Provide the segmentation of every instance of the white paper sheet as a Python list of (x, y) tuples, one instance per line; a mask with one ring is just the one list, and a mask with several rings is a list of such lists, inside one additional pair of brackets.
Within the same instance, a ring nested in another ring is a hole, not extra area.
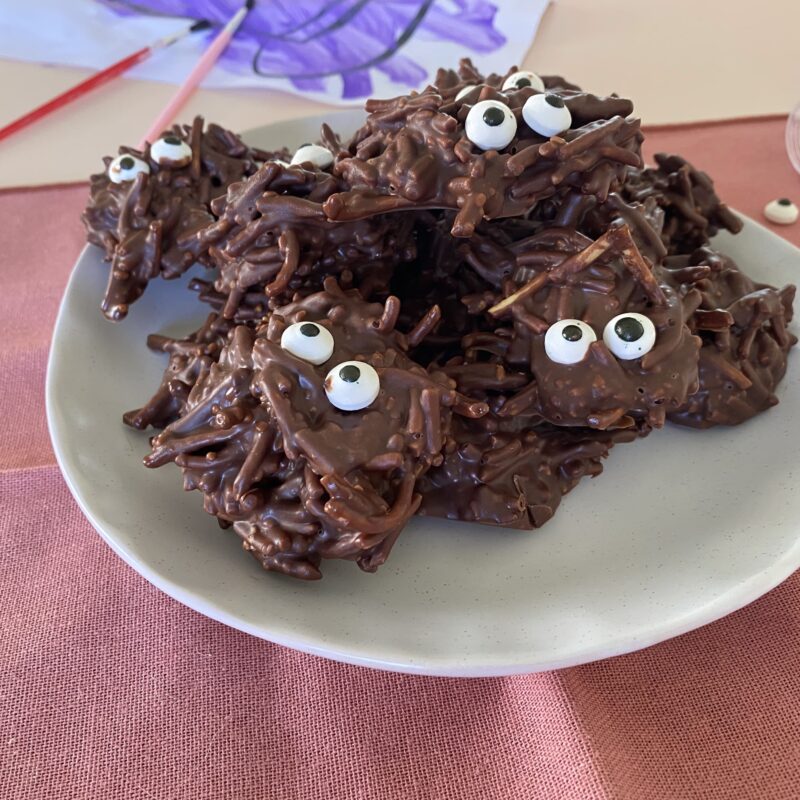
[[(353, 104), (368, 96), (392, 96), (427, 84), (439, 65), (456, 65), (459, 57), (471, 56), (478, 67), (499, 72), (521, 61), (530, 46), (549, 0), (271, 0), (262, 0), (252, 9), (231, 45), (204, 82), (204, 87), (272, 87), (336, 104)], [(215, 24), (213, 30), (195, 34), (159, 53), (126, 74), (132, 77), (180, 84), (210, 40), (241, 4), (241, 0), (111, 0), (0, 0), (0, 57), (55, 64), (101, 68), (165, 35), (184, 29), (189, 21), (207, 18)]]

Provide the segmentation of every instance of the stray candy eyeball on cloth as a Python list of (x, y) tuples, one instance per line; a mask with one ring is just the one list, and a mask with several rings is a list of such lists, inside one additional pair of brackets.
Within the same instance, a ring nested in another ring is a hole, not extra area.
[(795, 223), (800, 213), (797, 206), (788, 198), (782, 198), (771, 201), (764, 208), (764, 215), (767, 220), (775, 224), (782, 224), (786, 225)]
[(534, 95), (528, 98), (523, 107), (522, 116), (528, 126), (537, 133), (549, 138), (570, 128), (572, 121), (571, 114), (564, 101), (561, 97), (554, 93)]

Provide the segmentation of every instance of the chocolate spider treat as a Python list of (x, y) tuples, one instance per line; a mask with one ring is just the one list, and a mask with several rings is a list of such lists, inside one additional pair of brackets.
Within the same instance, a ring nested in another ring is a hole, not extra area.
[(600, 432), (583, 429), (567, 429), (548, 426), (520, 429), (509, 419), (490, 415), (478, 420), (453, 420), (453, 441), (446, 450), (443, 463), (422, 476), (419, 487), (423, 499), (419, 514), (520, 529), (539, 528), (552, 518), (564, 495), (573, 489), (583, 476), (595, 477), (602, 472), (602, 463), (615, 443), (632, 441), (638, 437), (635, 431)]
[(703, 340), (699, 361), (699, 387), (680, 408), (670, 412), (669, 421), (705, 429), (717, 425), (737, 425), (779, 403), (774, 391), (786, 372), (788, 350), (796, 344), (797, 338), (786, 329), (792, 318), (795, 286), (789, 285), (780, 290), (765, 284), (755, 283), (738, 268), (733, 260), (708, 248), (702, 248), (689, 256), (678, 256), (668, 259), (666, 271), (683, 292), (690, 287), (702, 297), (699, 306), (689, 320), (689, 325)]
[(711, 178), (704, 172), (698, 170), (679, 155), (655, 154), (656, 167), (631, 171), (624, 185), (623, 193), (627, 199), (640, 203), (653, 198), (663, 210), (664, 218), (661, 233), (664, 244), (671, 254), (687, 254), (708, 243), (710, 238), (722, 229), (735, 233), (740, 232), (743, 223), (717, 196)]
[(307, 293), (318, 290), (327, 276), (340, 276), (344, 284), (357, 286), (365, 298), (382, 291), (384, 297), (395, 264), (413, 259), (416, 254), (413, 232), (413, 217), (378, 217), (347, 223), (333, 223), (324, 215), (322, 202), (342, 187), (340, 181), (324, 171), (306, 169), (306, 162), (290, 168), (275, 162), (265, 164), (255, 175), (230, 187), (227, 195), (211, 205), (219, 219), (204, 229), (197, 237), (200, 246), (207, 249), (220, 274), (212, 287), (199, 285), (204, 298), (221, 309), (224, 316), (241, 321), (256, 319), (297, 292)]
[(173, 461), (183, 469), (185, 488), (203, 491), (206, 510), (236, 531), (265, 568), (306, 579), (319, 578), (321, 558), (355, 559), (363, 570), (372, 571), (384, 561), (400, 531), (421, 502), (415, 487), (427, 469), (442, 462), (453, 413), (473, 418), (486, 414), (487, 408), (456, 393), (453, 382), (440, 372), (427, 372), (406, 357), (408, 346), (419, 341), (435, 323), (439, 312), (433, 308), (407, 336), (394, 330), (401, 304), (391, 296), (384, 305), (365, 303), (357, 292), (343, 292), (331, 278), (323, 291), (275, 310), (258, 329), (236, 326), (219, 359), (195, 383), (181, 416), (152, 440), (152, 451), (144, 461), (151, 468)]
[(530, 85), (504, 91), (482, 84), (456, 98), (445, 98), (433, 88), (392, 99), (367, 101), (367, 123), (350, 143), (351, 158), (338, 158), (333, 169), (350, 188), (329, 197), (323, 205), (330, 220), (353, 220), (398, 210), (455, 209), (452, 232), (455, 237), (470, 237), (481, 220), (527, 214), (538, 202), (564, 189), (575, 188), (603, 199), (620, 184), (630, 166), (641, 166), (639, 121), (627, 118), (633, 109), (630, 101), (616, 97), (599, 97), (575, 90), (540, 91)]
[[(527, 383), (510, 397), (506, 391), (491, 404), (502, 418), (533, 414), (559, 426), (585, 426), (601, 430), (643, 426), (662, 427), (667, 409), (679, 407), (697, 387), (697, 364), (700, 339), (691, 333), (685, 322), (700, 300), (696, 291), (682, 297), (640, 253), (626, 225), (619, 220), (594, 241), (570, 229), (546, 229), (511, 246), (515, 272), (505, 283), (504, 298), (487, 309), (490, 316), (499, 322), (495, 331), (470, 334), (464, 338), (465, 360), (445, 367), (466, 391), (472, 369), (482, 373), (494, 364), (504, 368), (504, 379), (527, 377)], [(486, 308), (488, 297), (464, 298), (476, 313)]]
[(150, 280), (160, 275), (167, 279), (181, 276), (202, 254), (202, 245), (196, 234), (214, 220), (209, 208), (211, 201), (226, 192), (228, 185), (256, 171), (258, 159), (269, 158), (271, 154), (249, 148), (238, 136), (212, 123), (204, 131), (202, 118), (197, 117), (191, 126), (176, 126), (142, 152), (124, 146), (116, 158), (104, 158), (106, 170), (91, 177), (89, 202), (82, 216), (89, 241), (103, 248), (111, 266), (108, 283), (101, 306), (104, 313), (112, 321), (126, 317), (129, 305), (141, 296)]
[(198, 381), (207, 374), (210, 367), (218, 358), (234, 324), (213, 312), (198, 330), (183, 338), (153, 334), (148, 337), (147, 344), (152, 350), (169, 354), (169, 360), (160, 384), (156, 391), (143, 407), (127, 412), (122, 416), (126, 425), (142, 430), (150, 426), (161, 429), (179, 417), (185, 410), (191, 390)]

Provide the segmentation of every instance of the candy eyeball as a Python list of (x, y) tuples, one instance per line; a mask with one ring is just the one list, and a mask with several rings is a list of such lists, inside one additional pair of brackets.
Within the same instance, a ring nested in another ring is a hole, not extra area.
[(565, 319), (552, 324), (545, 333), (544, 341), (545, 351), (549, 359), (556, 363), (570, 365), (582, 361), (586, 356), (590, 345), (598, 339), (592, 328), (583, 321), (575, 319)]
[(620, 360), (631, 360), (639, 358), (649, 352), (653, 348), (656, 338), (656, 330), (652, 321), (647, 317), (639, 313), (628, 312), (616, 316), (606, 324), (603, 335), (603, 340), (608, 349)]
[(459, 102), (468, 94), (474, 89), (477, 88), (477, 85), (468, 85), (459, 90), (454, 99), (455, 102)]
[(570, 128), (572, 121), (571, 113), (559, 95), (550, 93), (533, 95), (526, 100), (522, 110), (522, 116), (528, 126), (535, 132), (545, 137), (549, 138)]
[(149, 174), (150, 170), (149, 165), (144, 161), (134, 156), (127, 154), (122, 154), (115, 158), (109, 165), (107, 171), (108, 176), (111, 181), (118, 184), (128, 181), (133, 181), (141, 173)]
[(297, 322), (287, 327), (283, 332), (281, 338), (281, 347), (292, 355), (314, 365), (321, 365), (330, 359), (334, 348), (334, 340), (328, 329), (314, 322)]
[(502, 103), (494, 100), (487, 100), (476, 103), (470, 110), (465, 121), (465, 130), (467, 138), (475, 145), (483, 150), (502, 150), (513, 140), (517, 130), (517, 122), (509, 107)]
[(348, 361), (339, 364), (329, 371), (324, 383), (326, 395), (333, 406), (342, 411), (357, 411), (368, 407), (378, 396), (380, 389), (380, 379), (375, 369), (367, 363), (358, 361)]
[(528, 87), (535, 89), (541, 92), (545, 92), (545, 85), (541, 78), (532, 71), (516, 71), (507, 77), (502, 86), (502, 91), (506, 91)]
[(192, 159), (192, 151), (188, 144), (175, 135), (167, 135), (157, 140), (151, 145), (150, 154), (153, 160), (160, 165), (175, 168), (180, 168), (189, 164)]
[(781, 198), (772, 201), (767, 204), (764, 209), (764, 215), (768, 221), (777, 224), (792, 224), (796, 222), (800, 213), (797, 206), (788, 198)]
[(275, 163), (285, 168), (290, 167), (290, 164), (284, 160), (279, 158), (272, 158), (267, 161), (263, 162), (257, 162), (259, 169), (264, 167), (270, 163)]
[(330, 150), (322, 146), (311, 144), (306, 144), (298, 148), (291, 161), (291, 165), (296, 165), (309, 162), (319, 169), (325, 169), (333, 165), (334, 157)]

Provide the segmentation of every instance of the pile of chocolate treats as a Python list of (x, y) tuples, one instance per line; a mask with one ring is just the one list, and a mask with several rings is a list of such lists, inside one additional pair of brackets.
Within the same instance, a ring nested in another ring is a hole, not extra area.
[(317, 580), (323, 558), (350, 559), (369, 572), (383, 563), (407, 522), (415, 513), (528, 530), (543, 525), (582, 476), (597, 476), (612, 445), (641, 438), (667, 421), (699, 428), (740, 423), (777, 403), (774, 391), (796, 339), (788, 330), (795, 288), (758, 285), (709, 242), (717, 230), (739, 231), (742, 222), (719, 200), (709, 178), (678, 156), (658, 155), (654, 167), (644, 168), (640, 151), (643, 136), (629, 99), (590, 94), (561, 78), (517, 70), (484, 76), (465, 60), (457, 70), (440, 70), (433, 85), (418, 93), (366, 103), (364, 125), (346, 141), (324, 125), (318, 143), (263, 153), (216, 125), (177, 126), (142, 152), (126, 147), (93, 180), (85, 220), (89, 241), (103, 247), (111, 268), (102, 308), (110, 320), (120, 320), (155, 277), (177, 278), (196, 263), (213, 270), (190, 284), (210, 312), (200, 329), (179, 339), (153, 334), (147, 344), (170, 358), (161, 384), (143, 408), (124, 414), (128, 426), (157, 429), (145, 466), (178, 465), (186, 489), (202, 493), (205, 510), (237, 534), (265, 569)]

